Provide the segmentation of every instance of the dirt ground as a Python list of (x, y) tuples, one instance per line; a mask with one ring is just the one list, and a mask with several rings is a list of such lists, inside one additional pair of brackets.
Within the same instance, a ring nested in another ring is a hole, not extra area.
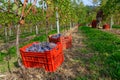
[(65, 59), (62, 65), (58, 68), (56, 72), (52, 73), (47, 72), (46, 73), (44, 69), (30, 69), (22, 70), (19, 68), (14, 69), (11, 73), (7, 73), (2, 77), (0, 77), (0, 80), (75, 80), (77, 77), (82, 76), (87, 76), (91, 75), (92, 71), (89, 68), (89, 59), (95, 54), (89, 53), (87, 53), (87, 46), (84, 44), (83, 43), (84, 38), (80, 33), (75, 30), (74, 30), (72, 34), (72, 39), (73, 37), (72, 43), (73, 47), (64, 51), (64, 59)]
[(102, 29), (102, 31), (110, 32), (111, 33), (115, 34), (120, 35), (120, 29), (117, 29), (105, 30)]

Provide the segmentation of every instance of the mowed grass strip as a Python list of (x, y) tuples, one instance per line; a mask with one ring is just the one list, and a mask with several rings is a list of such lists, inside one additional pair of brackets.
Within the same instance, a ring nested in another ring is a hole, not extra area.
[(91, 49), (92, 49), (93, 52), (97, 52), (99, 56), (97, 57), (102, 59), (99, 59), (98, 63), (101, 62), (102, 62), (100, 71), (99, 71), (101, 74), (101, 76), (110, 77), (113, 79), (118, 80), (120, 79), (120, 37), (119, 37), (116, 35), (111, 33), (105, 32), (97, 29), (89, 28), (91, 27), (87, 27), (83, 26), (85, 27), (79, 27), (79, 31), (81, 31), (86, 38), (87, 39), (83, 42)]

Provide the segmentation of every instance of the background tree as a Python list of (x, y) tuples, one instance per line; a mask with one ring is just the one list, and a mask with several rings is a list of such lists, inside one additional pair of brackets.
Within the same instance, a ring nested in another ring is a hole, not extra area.
[(105, 22), (110, 23), (111, 24), (111, 28), (115, 21), (116, 24), (116, 20), (119, 25), (119, 20), (118, 19), (120, 18), (114, 18), (118, 16), (119, 16), (120, 10), (120, 5), (119, 7), (120, 1), (118, 0), (101, 0), (101, 9), (103, 10), (104, 14), (105, 19), (104, 17)]

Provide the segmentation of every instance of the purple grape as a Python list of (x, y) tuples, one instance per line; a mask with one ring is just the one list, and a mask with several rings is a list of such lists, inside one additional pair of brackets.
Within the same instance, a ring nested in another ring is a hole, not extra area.
[(51, 36), (51, 37), (56, 39), (60, 37), (61, 35), (62, 34), (58, 34)]
[(26, 52), (29, 52), (29, 48), (28, 49), (27, 47)]
[(49, 51), (49, 49), (45, 47), (44, 46), (44, 51)]
[(37, 45), (35, 44), (31, 45), (34, 47)]
[(52, 50), (54, 47), (56, 47), (56, 44), (54, 43), (50, 43), (49, 46)]
[(49, 51), (55, 47), (56, 47), (56, 44), (54, 43), (43, 42), (41, 43), (36, 43), (26, 49), (27, 52), (40, 52)]
[(38, 50), (38, 52), (44, 52), (44, 51), (41, 46)]

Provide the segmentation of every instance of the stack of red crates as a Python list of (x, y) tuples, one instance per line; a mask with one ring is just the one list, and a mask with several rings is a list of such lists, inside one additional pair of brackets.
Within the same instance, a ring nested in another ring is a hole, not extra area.
[(26, 49), (31, 46), (33, 46), (31, 45), (35, 43), (36, 42), (29, 44), (21, 48), (20, 47), (20, 51), (22, 58), (23, 63), (26, 68), (43, 68), (47, 71), (52, 72), (56, 71), (59, 66), (61, 65), (64, 60), (64, 58), (62, 48), (62, 44), (61, 43), (57, 43), (57, 46), (51, 50), (50, 51), (46, 51), (42, 53), (43, 52), (26, 52)]
[[(52, 35), (49, 35), (48, 38), (49, 38), (49, 42), (51, 42), (58, 43), (58, 42), (62, 43), (63, 50), (67, 49), (72, 47), (72, 36), (71, 35), (67, 36), (61, 36), (58, 38), (52, 38)], [(55, 35), (55, 34), (54, 33), (54, 35)]]

